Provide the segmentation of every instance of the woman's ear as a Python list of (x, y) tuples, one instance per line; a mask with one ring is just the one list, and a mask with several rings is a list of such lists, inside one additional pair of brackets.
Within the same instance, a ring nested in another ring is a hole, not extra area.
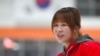
[(76, 26), (74, 30), (74, 35), (77, 35), (79, 32), (79, 27)]
[(80, 28), (77, 26), (75, 27), (75, 31), (79, 31)]

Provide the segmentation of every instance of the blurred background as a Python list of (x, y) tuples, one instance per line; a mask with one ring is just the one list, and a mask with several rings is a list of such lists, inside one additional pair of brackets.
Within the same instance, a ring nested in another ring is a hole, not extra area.
[(88, 34), (94, 39), (99, 42), (100, 40), (100, 0), (0, 0), (0, 56), (56, 56), (57, 53), (61, 51), (62, 51), (62, 45), (58, 43), (52, 33), (51, 26), (51, 21), (54, 14), (57, 10), (63, 7), (69, 7), (69, 6), (78, 8), (80, 11), (82, 20), (81, 23), (82, 27), (81, 30), (82, 34)]

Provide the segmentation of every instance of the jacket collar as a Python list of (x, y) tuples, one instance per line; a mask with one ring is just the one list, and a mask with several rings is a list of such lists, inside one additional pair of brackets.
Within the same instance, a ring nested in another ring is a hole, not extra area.
[(68, 47), (67, 49), (65, 46), (63, 47), (64, 49), (62, 50), (64, 50), (62, 54), (62, 55), (66, 55), (66, 49), (67, 51), (70, 47), (71, 49), (71, 46), (76, 45), (76, 43), (80, 43), (88, 40), (93, 40), (88, 34), (84, 34), (86, 35), (83, 35), (79, 37), (74, 41), (76, 42), (71, 43)]
[(84, 35), (79, 37), (74, 41), (77, 43), (83, 42), (89, 40), (94, 40), (87, 34)]

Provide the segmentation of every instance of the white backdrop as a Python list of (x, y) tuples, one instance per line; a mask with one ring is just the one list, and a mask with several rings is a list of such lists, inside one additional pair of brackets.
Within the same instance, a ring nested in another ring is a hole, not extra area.
[[(37, 0), (1, 0), (0, 3), (1, 1), (0, 6), (0, 26), (3, 27), (9, 26), (14, 27), (19, 26), (17, 27), (21, 26), (25, 26), (40, 27), (50, 27), (52, 16), (53, 18), (53, 15), (55, 12), (56, 11), (60, 8), (62, 7), (66, 7), (70, 6), (72, 7), (76, 7), (75, 2), (75, 0), (58, 0), (60, 1), (56, 0), (51, 0), (50, 6), (44, 9), (39, 8), (36, 3), (35, 1)], [(95, 27), (93, 26), (97, 27), (100, 27), (100, 21), (99, 23), (100, 19), (99, 20), (100, 17), (82, 17), (82, 26), (85, 27), (85, 26), (88, 27), (88, 26)], [(97, 18), (99, 19), (95, 19), (96, 18)]]

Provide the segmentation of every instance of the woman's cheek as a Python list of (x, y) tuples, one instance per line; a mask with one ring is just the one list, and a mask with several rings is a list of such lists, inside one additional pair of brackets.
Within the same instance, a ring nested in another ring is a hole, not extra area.
[(66, 38), (70, 38), (72, 35), (70, 28), (65, 28), (64, 33)]
[(57, 31), (54, 27), (53, 32), (53, 33), (56, 38), (57, 32)]

